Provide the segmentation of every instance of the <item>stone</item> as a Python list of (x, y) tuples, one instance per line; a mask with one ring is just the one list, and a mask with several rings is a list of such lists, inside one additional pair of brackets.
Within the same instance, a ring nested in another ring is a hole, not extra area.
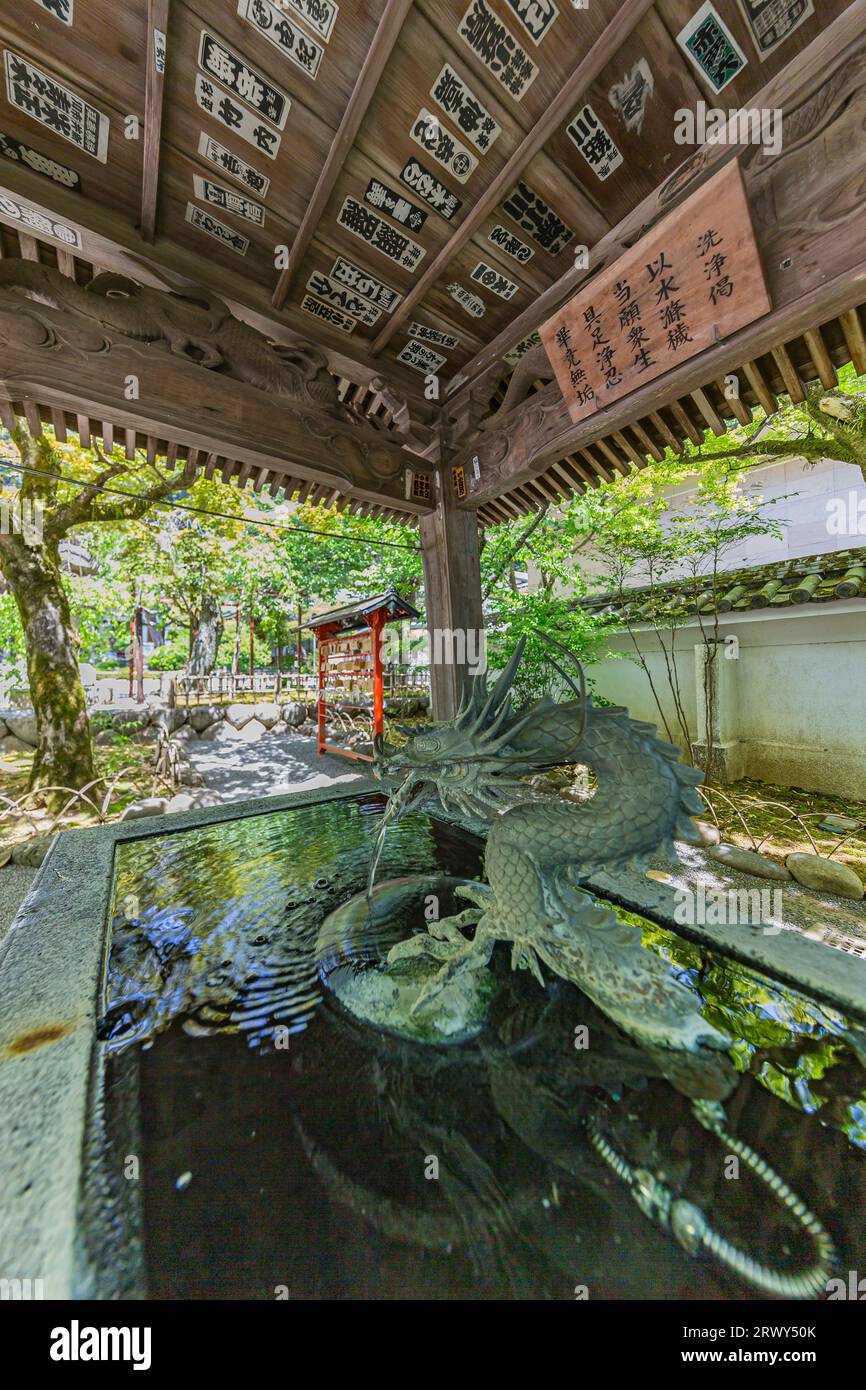
[(121, 821), (138, 819), (165, 814), (169, 802), (164, 798), (150, 797), (127, 806), (120, 817)]
[(285, 720), (281, 719), (271, 726), (270, 733), (273, 734), (284, 734), (288, 732), (289, 726)]
[(209, 789), (195, 790), (197, 791), (177, 793), (168, 803), (166, 809), (168, 814), (179, 813), (215, 806), (221, 804), (221, 798), (219, 794)]
[(263, 736), (267, 731), (266, 726), (257, 719), (252, 719), (246, 723), (240, 731), (240, 736), (243, 741), (248, 742), (252, 742), (257, 740)]
[(198, 809), (217, 806), (221, 804), (223, 799), (220, 793), (208, 788), (204, 788), (194, 793), (194, 808)]
[(253, 708), (254, 718), (260, 722), (266, 729), (270, 729), (280, 718), (280, 709), (277, 704), (269, 702), (263, 702), (256, 704)]
[(695, 824), (701, 838), (701, 843), (706, 846), (716, 846), (720, 844), (721, 838), (721, 833), (716, 825), (700, 820), (696, 820)]
[(791, 875), (786, 867), (777, 863), (758, 853), (731, 845), (721, 843), (709, 848), (707, 852), (709, 857), (727, 867), (745, 874), (761, 877), (777, 881), (788, 881)]
[(31, 748), (35, 748), (37, 744), (37, 731), (35, 714), (29, 713), (18, 715), (7, 715), (5, 721), (10, 734)]
[(4, 720), (0, 719), (0, 741), (7, 736), (8, 732), (8, 728)]
[(851, 817), (834, 814), (826, 814), (819, 823), (819, 828), (841, 833), (852, 833), (863, 829), (861, 822)]
[(34, 746), (20, 739), (13, 734), (9, 734), (4, 738), (0, 740), (0, 756), (9, 757), (17, 757), (23, 754), (28, 755), (32, 755), (34, 751)]
[(192, 742), (198, 742), (198, 735), (195, 729), (188, 724), (183, 726), (174, 732), (171, 737), (173, 742), (182, 746)]
[(154, 728), (163, 729), (170, 733), (174, 733), (188, 721), (188, 710), (177, 708), (172, 709), (160, 708), (150, 717)]
[(236, 728), (241, 728), (249, 722), (254, 716), (254, 709), (253, 705), (234, 704), (228, 707), (226, 711), (226, 719)]
[(12, 855), (12, 862), (22, 867), (37, 868), (42, 864), (55, 837), (55, 832), (44, 832), (35, 835), (13, 848)]
[(119, 729), (132, 725), (146, 724), (152, 716), (148, 706), (137, 706), (132, 708), (116, 709), (102, 712), (102, 716), (107, 726)]
[(242, 739), (242, 732), (226, 719), (213, 724), (200, 735), (200, 742), (236, 741)]
[(306, 717), (306, 709), (305, 705), (299, 702), (291, 702), (284, 705), (282, 709), (282, 718), (288, 726), (296, 727), (303, 723)]
[(799, 884), (810, 889), (854, 900), (863, 899), (865, 886), (855, 871), (850, 867), (828, 858), (810, 853), (797, 852), (789, 855), (786, 860), (786, 866)]
[(204, 778), (200, 772), (190, 766), (186, 765), (181, 768), (179, 779), (182, 786), (189, 787), (200, 787), (205, 785)]
[(224, 717), (224, 711), (221, 707), (209, 705), (194, 708), (189, 711), (189, 724), (197, 734), (201, 734)]

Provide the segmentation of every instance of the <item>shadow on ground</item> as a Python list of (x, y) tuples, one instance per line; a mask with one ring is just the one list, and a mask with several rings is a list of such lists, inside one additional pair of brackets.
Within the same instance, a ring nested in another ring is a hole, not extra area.
[(250, 743), (237, 740), (193, 743), (189, 749), (189, 762), (203, 776), (206, 786), (227, 801), (237, 801), (263, 796), (311, 790), (332, 785), (368, 780), (367, 765), (348, 761), (334, 755), (317, 755), (315, 739), (294, 734), (272, 734)]

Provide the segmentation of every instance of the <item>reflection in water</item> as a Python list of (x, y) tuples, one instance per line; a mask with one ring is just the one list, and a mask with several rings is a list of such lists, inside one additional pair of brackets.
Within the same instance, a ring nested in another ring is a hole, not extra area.
[[(725, 1099), (731, 1129), (770, 1158), (814, 1210), (830, 1218), (842, 1266), (855, 1269), (864, 1209), (864, 1077), (844, 1019), (828, 1008), (650, 925), (644, 936), (699, 991), (707, 1020), (734, 1036), (733, 1061), (742, 1078), (730, 1099), (731, 1078), (704, 1058), (648, 1052), (621, 1034), (574, 987), (553, 980), (546, 991), (495, 955), (496, 988), (485, 1028), (474, 1043), (448, 1048), (420, 1046), (358, 1023), (321, 989), (320, 977), (342, 961), (358, 971), (373, 968), (399, 936), (423, 928), (424, 891), (397, 919), (359, 917), (317, 945), (321, 925), (364, 887), (381, 799), (370, 797), (318, 805), (127, 844), (118, 849), (115, 929), (101, 1034), (116, 1057), (114, 1078), (138, 1068), (145, 1163), (145, 1238), (150, 1292), (157, 1296), (272, 1297), (275, 1286), (288, 1285), (293, 1297), (573, 1297), (574, 1286), (587, 1285), (592, 1297), (742, 1297), (743, 1287), (708, 1263), (694, 1261), (646, 1220), (589, 1142), (584, 1121), (590, 1116), (616, 1150), (710, 1214), (714, 1226), (776, 1268), (800, 1268), (812, 1258), (808, 1242), (747, 1171), (734, 1183), (724, 1177), (724, 1150), (696, 1124), (687, 1097)], [(396, 825), (387, 839), (381, 877), (480, 874), (479, 849), (454, 829), (416, 815)], [(194, 1179), (181, 1195), (173, 1184), (183, 1171)]]

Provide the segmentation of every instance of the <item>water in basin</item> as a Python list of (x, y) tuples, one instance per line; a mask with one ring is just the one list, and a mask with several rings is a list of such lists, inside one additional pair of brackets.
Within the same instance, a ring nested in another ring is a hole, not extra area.
[[(418, 928), (437, 879), (447, 914), (454, 880), (481, 876), (481, 845), (457, 828), (418, 814), (396, 824), (387, 838), (380, 880), (423, 879), (417, 895), (394, 888), (394, 913), (322, 939), (322, 924), (363, 888), (383, 798), (363, 795), (121, 844), (118, 848), (111, 945), (100, 1032), (106, 1056), (104, 1122), (135, 1134), (144, 1285), (152, 1298), (739, 1298), (761, 1296), (708, 1258), (694, 1259), (646, 1217), (588, 1140), (587, 1117), (594, 1116), (618, 1152), (703, 1209), (717, 1229), (777, 1269), (809, 1261), (807, 1239), (745, 1167), (734, 1177), (723, 1146), (696, 1124), (687, 1096), (694, 1065), (684, 1058), (682, 1084), (672, 1085), (654, 1059), (615, 1029), (574, 987), (553, 981), (545, 991), (525, 972), (511, 973), (507, 954), (493, 956), (493, 982), (482, 1022), (465, 1042), (411, 1041), (352, 1016), (321, 978), (336, 969), (364, 974), (398, 937)], [(866, 1085), (859, 1034), (833, 1009), (650, 924), (644, 938), (693, 984), (709, 1020), (732, 1035), (739, 1085), (725, 1104), (730, 1128), (769, 1160), (832, 1231), (841, 1275), (863, 1266), (863, 1225), (866, 1212)]]

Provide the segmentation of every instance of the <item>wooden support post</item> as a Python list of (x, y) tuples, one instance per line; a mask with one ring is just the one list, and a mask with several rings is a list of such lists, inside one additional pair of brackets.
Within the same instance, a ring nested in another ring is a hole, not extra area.
[(477, 517), (474, 511), (457, 509), (450, 489), (446, 484), (441, 491), (439, 504), (434, 512), (421, 517), (420, 527), (430, 658), (432, 709), (434, 720), (449, 720), (456, 714), (470, 659), (481, 651), (483, 625)]

